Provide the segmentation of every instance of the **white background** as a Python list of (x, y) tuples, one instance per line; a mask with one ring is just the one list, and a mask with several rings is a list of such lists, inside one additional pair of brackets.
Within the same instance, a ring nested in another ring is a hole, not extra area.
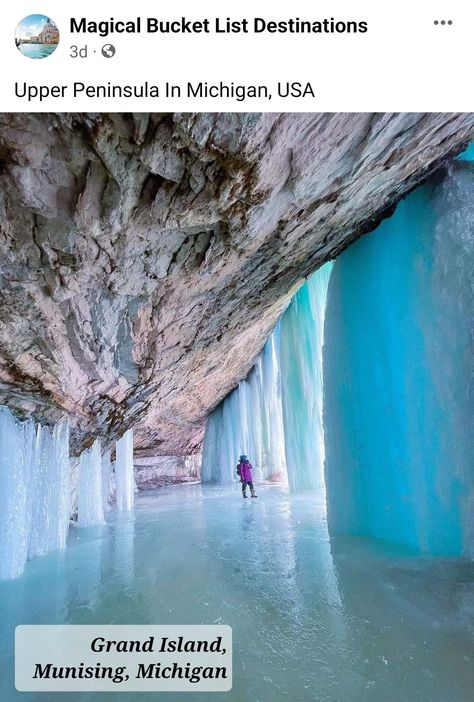
[[(395, 3), (328, 0), (323, 2), (242, 0), (234, 3), (211, 0), (176, 0), (172, 2), (87, 0), (76, 3), (56, 0), (24, 0), (3, 5), (0, 29), (1, 70), (0, 87), (0, 111), (378, 111), (474, 111), (472, 82), (474, 3), (457, 0), (430, 2), (399, 0)], [(370, 29), (366, 34), (238, 35), (112, 35), (107, 38), (69, 34), (69, 19), (71, 14), (77, 18), (84, 16), (91, 20), (134, 19), (137, 15), (176, 19), (183, 15), (197, 19), (229, 16), (235, 19), (262, 17), (273, 20), (285, 20), (291, 17), (312, 20), (334, 17), (341, 20), (367, 21)], [(71, 84), (76, 79), (90, 84), (111, 83), (171, 83), (233, 81), (239, 84), (268, 84), (273, 94), (272, 100), (249, 100), (245, 101), (185, 98), (140, 100), (76, 99), (69, 97), (29, 103), (14, 96), (14, 81), (25, 81), (32, 84)], [(32, 60), (19, 53), (14, 44), (14, 31), (18, 22), (32, 12), (51, 16), (61, 31), (59, 48), (48, 59)], [(316, 99), (277, 99), (276, 81), (311, 81), (316, 92)], [(73, 59), (68, 56), (73, 43), (89, 47), (89, 59)], [(107, 42), (115, 43), (118, 52), (112, 60), (103, 58), (99, 49)], [(452, 19), (453, 26), (434, 26), (433, 19)]]

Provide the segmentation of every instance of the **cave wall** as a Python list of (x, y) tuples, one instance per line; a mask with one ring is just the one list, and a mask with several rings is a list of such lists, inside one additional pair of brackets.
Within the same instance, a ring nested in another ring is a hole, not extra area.
[(48, 423), (69, 417), (73, 450), (76, 454), (99, 436), (105, 448), (129, 427), (134, 426), (136, 455), (195, 453), (201, 446), (205, 417), (247, 374), (289, 300), (304, 278), (337, 254), (362, 233), (374, 227), (388, 209), (435, 168), (461, 150), (474, 134), (474, 115), (465, 114), (0, 114), (0, 401), (20, 415)]
[(147, 457), (140, 459), (134, 460), (134, 476), (137, 488), (140, 490), (148, 490), (178, 483), (195, 482), (200, 480), (201, 462), (201, 454), (193, 454), (188, 456), (165, 456)]

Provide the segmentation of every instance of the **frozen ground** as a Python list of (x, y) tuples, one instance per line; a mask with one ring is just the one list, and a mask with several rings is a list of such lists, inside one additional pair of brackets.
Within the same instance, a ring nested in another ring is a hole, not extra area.
[(474, 564), (460, 559), (427, 559), (368, 540), (346, 537), (329, 541), (323, 509), (318, 507), (311, 492), (292, 497), (280, 486), (260, 486), (258, 500), (241, 500), (238, 485), (221, 487), (184, 485), (138, 495), (134, 518), (112, 519), (106, 526), (71, 530), (69, 549), (28, 562), (24, 576), (16, 580), (0, 582), (0, 638), (1, 656), (0, 699), (10, 702), (85, 702), (138, 702), (140, 694), (16, 694), (13, 682), (13, 636), (16, 623), (229, 623), (234, 635), (234, 688), (229, 694), (146, 694), (143, 701), (172, 702), (281, 702), (471, 702), (474, 688)]

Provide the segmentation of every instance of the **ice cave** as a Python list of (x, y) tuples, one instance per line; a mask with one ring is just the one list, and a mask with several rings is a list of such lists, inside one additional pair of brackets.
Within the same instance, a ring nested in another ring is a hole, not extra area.
[[(13, 677), (14, 628), (21, 623), (230, 624), (233, 630), (233, 689), (212, 695), (215, 701), (386, 702), (469, 702), (474, 688), (474, 276), (474, 119), (472, 115), (197, 115), (145, 115), (72, 116), (18, 115), (0, 118), (2, 200), (0, 368), (0, 690), (5, 700), (47, 700), (47, 696), (16, 692)], [(242, 499), (237, 469), (240, 454), (249, 457), (258, 499)], [(99, 692), (73, 693), (80, 701), (105, 699)], [(156, 693), (156, 700), (187, 699), (187, 694)], [(192, 700), (208, 700), (208, 695), (194, 691)], [(124, 702), (140, 696), (121, 692)], [(73, 696), (56, 692), (58, 702)], [(56, 156), (45, 158), (45, 144)]]

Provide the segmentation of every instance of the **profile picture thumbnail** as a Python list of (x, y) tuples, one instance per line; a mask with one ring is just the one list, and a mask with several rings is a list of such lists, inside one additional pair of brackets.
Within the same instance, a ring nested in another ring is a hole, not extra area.
[(24, 55), (30, 58), (39, 59), (44, 58), (52, 54), (57, 48), (59, 41), (59, 31), (56, 25), (49, 17), (39, 14), (33, 14), (24, 18), (17, 26), (15, 33), (15, 43), (19, 51)]

